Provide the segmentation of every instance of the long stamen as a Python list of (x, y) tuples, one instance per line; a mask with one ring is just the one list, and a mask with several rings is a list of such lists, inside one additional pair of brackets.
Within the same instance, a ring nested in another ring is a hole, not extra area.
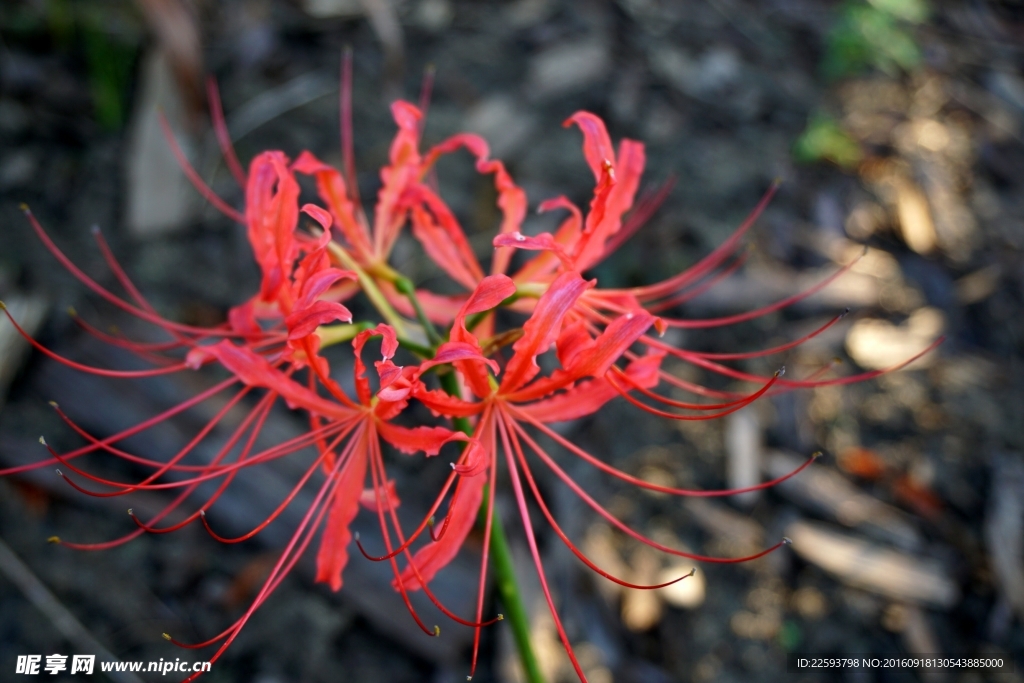
[(356, 207), (357, 212), (361, 210), (354, 159), (352, 114), (353, 66), (353, 51), (351, 45), (346, 45), (343, 51), (341, 75), (341, 84), (339, 97), (340, 121), (340, 135), (345, 179), (351, 191), (352, 199)]
[(95, 375), (118, 378), (141, 378), (159, 376), (173, 373), (188, 369), (185, 363), (181, 362), (165, 367), (142, 370), (115, 370), (100, 368), (79, 363), (56, 353), (37, 341), (23, 329), (11, 314), (6, 305), (0, 300), (0, 308), (5, 314), (20, 336), (24, 339), (35, 349), (53, 360), (72, 368), (83, 372)]
[[(245, 461), (217, 467), (209, 465), (187, 465), (175, 464), (169, 469), (175, 471), (187, 471), (202, 472), (201, 476), (177, 482), (151, 485), (146, 488), (152, 490), (175, 488), (205, 481), (248, 467), (274, 460), (312, 445), (321, 437), (336, 428), (337, 424), (330, 424), (314, 432), (304, 433), (263, 451)], [(43, 464), (56, 464), (98, 449), (123, 459), (153, 468), (163, 468), (167, 463), (144, 458), (110, 446), (109, 444), (125, 437), (123, 433), (103, 440), (98, 440), (72, 421), (60, 410), (59, 406), (53, 405), (59, 415), (78, 433), (92, 442), (91, 446), (84, 447), (47, 461)], [(277, 394), (268, 394), (275, 398)]]
[(741, 360), (774, 355), (797, 347), (823, 333), (841, 320), (848, 314), (850, 309), (846, 308), (844, 312), (836, 316), (815, 330), (795, 340), (773, 347), (757, 351), (729, 353), (693, 352), (697, 355), (707, 359), (720, 360)]
[[(161, 533), (181, 528), (195, 520), (195, 514), (191, 515), (181, 522), (165, 529), (158, 529), (151, 527), (176, 509), (195, 491), (199, 484), (195, 483), (187, 487), (168, 505), (151, 519), (148, 525), (141, 523), (129, 508), (129, 513), (140, 528), (121, 537), (105, 542), (88, 544), (63, 541), (57, 538), (61, 544), (76, 550), (88, 551), (105, 550), (125, 544), (147, 531), (157, 533)], [(226, 456), (228, 451), (224, 450), (214, 458), (210, 465), (214, 465)], [(261, 409), (257, 405), (257, 409), (253, 411), (253, 416)], [(256, 427), (257, 434), (260, 427)], [(269, 409), (269, 401), (266, 405)]]
[[(165, 516), (163, 512), (153, 517), (148, 524), (142, 522), (135, 515), (131, 516), (138, 526), (148, 533), (160, 534), (173, 532), (188, 525), (203, 514), (205, 510), (215, 503), (236, 477), (238, 469), (227, 474), (218, 488), (197, 511), (189, 515), (179, 523), (166, 527), (160, 528), (153, 526)], [(272, 394), (267, 394), (256, 406), (240, 427), (240, 433), (255, 421), (254, 425), (244, 447), (238, 458), (238, 462), (242, 462), (247, 459), (264, 425), (271, 408), (276, 397)], [(217, 466), (229, 453), (228, 449), (224, 449), (211, 460), (210, 466)], [(190, 494), (200, 485), (192, 484), (186, 489), (185, 494)]]
[(779, 371), (760, 389), (742, 400), (735, 403), (733, 407), (714, 413), (703, 415), (681, 415), (657, 409), (645, 404), (631, 396), (628, 389), (619, 385), (617, 376), (610, 372), (605, 375), (606, 380), (622, 397), (635, 406), (651, 414), (676, 420), (689, 421), (713, 420), (735, 412), (752, 403), (765, 394), (784, 372), (784, 368)]
[(191, 164), (181, 149), (171, 128), (164, 114), (160, 111), (159, 120), (165, 138), (181, 169), (198, 192), (212, 205), (230, 219), (242, 224), (246, 224), (245, 216), (229, 205), (222, 199), (205, 183)]
[[(389, 554), (393, 551), (390, 532), (385, 514), (385, 505), (389, 511), (391, 507), (387, 502), (387, 496), (382, 500), (381, 492), (383, 484), (377, 470), (374, 446), (377, 442), (378, 438), (371, 426), (364, 431), (363, 438), (365, 442), (365, 457), (369, 458), (370, 469), (373, 488), (375, 493), (378, 518), (385, 546)], [(428, 629), (420, 617), (412, 604), (395, 558), (391, 556), (389, 560), (395, 580), (395, 584), (399, 591), (405, 605), (416, 624), (428, 635), (439, 636), (440, 630), (436, 624), (433, 629)], [(372, 431), (371, 436), (365, 433)]]
[[(944, 336), (939, 338), (915, 355), (891, 367), (828, 380), (813, 380), (809, 379), (799, 380), (780, 379), (778, 383), (780, 389), (811, 388), (822, 386), (834, 386), (860, 382), (901, 369), (935, 349), (946, 340)], [(754, 382), (763, 382), (769, 378), (744, 372), (719, 364), (694, 353), (672, 347), (650, 337), (644, 337), (641, 342), (699, 367), (732, 379)]]
[(215, 77), (210, 75), (207, 80), (207, 93), (211, 118), (216, 137), (226, 164), (239, 185), (244, 190), (247, 184), (247, 176), (236, 154), (225, 119), (218, 86)]
[[(239, 543), (252, 538), (274, 521), (292, 502), (319, 467), (326, 457), (327, 450), (323, 450), (307, 469), (305, 473), (272, 513), (262, 522), (248, 532), (240, 536), (231, 538), (221, 536), (212, 530), (207, 519), (205, 508), (199, 512), (203, 524), (208, 533), (216, 540), (222, 543), (229, 544)], [(328, 448), (332, 450), (354, 429), (355, 424), (349, 426), (330, 442)]]
[(672, 495), (695, 497), (724, 497), (771, 488), (795, 476), (808, 467), (823, 454), (819, 451), (813, 453), (798, 467), (786, 474), (766, 482), (742, 488), (706, 490), (677, 488), (660, 485), (637, 478), (610, 465), (589, 453), (526, 413), (510, 408), (511, 412), (515, 419), (527, 422), (552, 439), (567, 450), (598, 469), (627, 483), (646, 489)]
[(743, 222), (730, 237), (696, 264), (676, 276), (657, 284), (628, 290), (642, 300), (661, 298), (673, 292), (690, 283), (698, 280), (715, 269), (735, 252), (743, 236), (754, 224), (774, 195), (779, 185), (779, 181), (775, 181), (757, 205)]
[[(486, 506), (480, 575), (477, 592), (477, 608), (475, 617), (478, 622), (482, 621), (491, 538), (493, 528), (497, 470), (497, 460), (494, 425), (492, 420), (486, 435), (489, 441), (486, 452), (490, 454), (489, 473), (489, 481), (486, 496)], [(481, 630), (478, 626), (474, 631), (473, 652), (469, 679), (474, 675), (478, 659)]]
[[(338, 475), (341, 469), (348, 461), (338, 457), (335, 467), (326, 479), (277, 562), (266, 579), (262, 588), (245, 613), (231, 626), (215, 637), (201, 643), (189, 644), (176, 640), (164, 633), (166, 639), (181, 647), (192, 649), (205, 647), (221, 640), (226, 640), (208, 662), (216, 661), (231, 643), (254, 612), (276, 588), (297, 562), (313, 538), (329, 507), (328, 503), (333, 496), (340, 479)], [(185, 680), (191, 681), (198, 677), (201, 673), (197, 673)]]
[[(448, 477), (440, 493), (420, 524), (406, 540), (392, 551), (384, 555), (378, 556), (371, 555), (366, 551), (357, 532), (354, 537), (357, 547), (366, 559), (376, 562), (388, 560), (401, 554), (426, 530), (431, 526), (433, 518), (449, 489), (456, 480), (457, 474), (452, 472)], [(432, 540), (438, 540), (433, 538), (433, 534), (431, 533)]]
[[(448, 618), (462, 625), (477, 628), (490, 625), (499, 621), (503, 617), (499, 616), (485, 622), (474, 622), (460, 617), (447, 608), (437, 597), (429, 587), (413, 561), (412, 555), (406, 549), (405, 554), (411, 568), (420, 588), (431, 602)], [(374, 486), (380, 486), (379, 482), (387, 481), (380, 449), (379, 441), (375, 441), (371, 446), (373, 457), (370, 464), (374, 474)], [(384, 504), (391, 519), (397, 539), (400, 543), (404, 541), (400, 523), (395, 510), (384, 495)], [(380, 488), (376, 492), (378, 509), (381, 505), (381, 499)]]
[(161, 362), (172, 363), (178, 360), (164, 356), (156, 352), (177, 350), (189, 344), (183, 341), (156, 342), (152, 343), (144, 342), (137, 342), (124, 337), (116, 336), (103, 331), (86, 321), (72, 309), (69, 313), (76, 325), (91, 336), (109, 345), (128, 350), (148, 361), (157, 364)]
[[(0, 470), (0, 476), (5, 476), (56, 464), (70, 460), (143, 431), (204, 401), (236, 383), (238, 379), (230, 378), (167, 410), (132, 427), (99, 441), (95, 444), (83, 447), (62, 455), (63, 460), (51, 459), (28, 465), (24, 465)], [(142, 464), (153, 463), (155, 467), (164, 464), (156, 461), (147, 461)]]
[(612, 366), (611, 372), (628, 384), (632, 390), (636, 390), (645, 396), (668, 406), (682, 409), (703, 411), (727, 409), (738, 406), (742, 407), (763, 394), (755, 393), (742, 396), (735, 400), (729, 402), (716, 404), (702, 404), (675, 400), (662, 396), (651, 390), (644, 387), (634, 380), (624, 371), (616, 366)]
[(667, 198), (676, 182), (674, 176), (669, 176), (654, 193), (647, 193), (639, 200), (634, 208), (624, 220), (619, 230), (606, 242), (604, 251), (594, 265), (598, 264), (612, 254), (644, 225), (661, 206)]
[[(138, 484), (127, 484), (106, 479), (90, 474), (70, 463), (47, 445), (48, 450), (64, 465), (73, 471), (89, 480), (120, 489), (112, 492), (91, 492), (77, 485), (70, 479), (62, 474), (65, 480), (79, 491), (95, 497), (117, 497), (138, 490), (149, 489), (151, 484), (166, 473), (183, 458), (195, 448), (216, 426), (233, 407), (250, 391), (252, 387), (243, 387), (235, 396), (231, 398), (197, 434), (172, 458)], [(177, 486), (183, 485), (178, 482)]]
[(768, 305), (757, 308), (743, 313), (708, 319), (679, 319), (663, 318), (666, 325), (683, 329), (702, 329), (727, 326), (759, 318), (776, 311), (786, 308), (807, 298), (820, 291), (851, 269), (861, 259), (863, 254), (814, 285), (802, 291)]
[(521, 466), (523, 474), (543, 514), (556, 533), (570, 551), (589, 568), (609, 580), (619, 585), (632, 589), (651, 590), (667, 587), (693, 575), (693, 571), (668, 582), (652, 585), (635, 584), (619, 578), (602, 569), (592, 561), (568, 538), (551, 513), (541, 494), (530, 469), (518, 438), (517, 431), (521, 428), (514, 424), (514, 420), (508, 419), (512, 424), (512, 430), (510, 434), (511, 442)]
[(425, 125), (433, 88), (435, 75), (435, 68), (432, 64), (428, 64), (424, 70), (423, 80), (418, 101), (418, 107), (421, 113), (421, 117), (419, 123), (419, 132), (421, 136)]
[(166, 330), (174, 330), (188, 334), (195, 334), (207, 337), (230, 337), (249, 336), (224, 328), (201, 328), (173, 322), (131, 304), (107, 290), (77, 267), (57, 246), (43, 228), (27, 205), (22, 204), (21, 208), (38, 238), (60, 264), (86, 287), (113, 305), (141, 319), (154, 324)]
[(551, 595), (538, 548), (518, 471), (512, 450), (509, 443), (509, 437), (504, 421), (498, 420), (498, 427), (504, 448), (508, 470), (527, 541), (544, 595), (561, 641), (580, 680), (587, 681), (586, 677), (576, 657), (563, 626)]
[(704, 281), (675, 295), (667, 299), (644, 306), (650, 313), (659, 313), (672, 308), (692, 299), (709, 290), (735, 273), (747, 260), (750, 251), (743, 251), (733, 262)]
[(529, 446), (556, 475), (562, 481), (591, 508), (611, 524), (627, 535), (642, 543), (665, 553), (697, 561), (721, 564), (730, 564), (746, 562), (765, 556), (787, 543), (785, 539), (766, 549), (752, 555), (736, 558), (723, 558), (690, 553), (670, 548), (659, 543), (632, 529), (609, 512), (581, 488), (528, 434), (525, 430), (520, 430), (520, 435)]

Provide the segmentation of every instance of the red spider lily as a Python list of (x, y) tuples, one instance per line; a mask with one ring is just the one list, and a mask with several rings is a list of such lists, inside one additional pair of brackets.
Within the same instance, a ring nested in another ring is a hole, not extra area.
[[(184, 160), (185, 171), (205, 195), (245, 226), (262, 277), (259, 292), (229, 312), (227, 323), (207, 329), (173, 323), (159, 316), (128, 279), (97, 234), (101, 251), (130, 300), (118, 297), (81, 272), (56, 246), (29, 213), (32, 226), (61, 263), (102, 298), (165, 331), (171, 341), (145, 344), (105, 334), (80, 321), (88, 331), (157, 364), (148, 371), (114, 371), (82, 366), (31, 342), (53, 358), (88, 372), (128, 378), (162, 374), (218, 363), (232, 378), (151, 419), (105, 439), (97, 439), (59, 413), (89, 444), (32, 466), (62, 465), (69, 485), (93, 496), (118, 496), (141, 490), (175, 489), (179, 495), (163, 510), (124, 537), (106, 543), (69, 545), (90, 550), (120, 544), (144, 532), (166, 533), (199, 519), (214, 538), (230, 543), (250, 538), (273, 521), (319, 472), (322, 479), (315, 499), (248, 610), (224, 632), (191, 648), (219, 644), (215, 661), (301, 556), (322, 526), (316, 578), (338, 591), (349, 558), (350, 526), (361, 506), (377, 514), (386, 552), (370, 559), (390, 562), (398, 590), (419, 627), (433, 636), (411, 605), (407, 592), (421, 589), (449, 618), (474, 629), (474, 669), (483, 619), (499, 460), (503, 457), (540, 583), (562, 641), (581, 680), (585, 679), (553, 604), (528, 510), (528, 491), (559, 539), (590, 569), (623, 586), (640, 589), (664, 588), (632, 584), (598, 567), (564, 534), (539, 491), (527, 454), (546, 467), (599, 515), (631, 538), (666, 553), (707, 562), (740, 562), (761, 557), (782, 543), (745, 558), (714, 558), (673, 550), (626, 526), (577, 484), (535, 438), (542, 434), (568, 453), (629, 484), (672, 495), (725, 496), (770, 487), (807, 467), (813, 458), (785, 477), (740, 490), (694, 491), (647, 483), (611, 466), (554, 431), (549, 424), (591, 415), (618, 396), (653, 414), (679, 420), (707, 420), (727, 415), (776, 390), (863, 380), (878, 372), (837, 379), (762, 377), (734, 370), (721, 362), (784, 352), (830, 327), (839, 317), (801, 339), (765, 351), (705, 354), (672, 347), (655, 335), (669, 327), (700, 328), (739, 323), (790, 305), (824, 287), (832, 278), (805, 292), (748, 313), (709, 320), (658, 317), (733, 272), (743, 262), (737, 247), (771, 196), (771, 191), (729, 240), (689, 270), (656, 285), (630, 289), (602, 289), (583, 277), (637, 230), (661, 202), (667, 188), (635, 202), (646, 157), (642, 143), (624, 139), (616, 151), (600, 118), (582, 111), (568, 119), (583, 131), (583, 153), (597, 184), (586, 215), (563, 196), (540, 204), (541, 210), (566, 209), (570, 215), (553, 234), (523, 235), (527, 198), (479, 136), (458, 134), (420, 154), (423, 109), (401, 101), (391, 107), (397, 128), (371, 222), (358, 199), (351, 156), (350, 105), (342, 105), (344, 174), (304, 152), (293, 162), (281, 151), (257, 155), (246, 174), (231, 149), (215, 89), (211, 87), (215, 129), (232, 173), (245, 188), (246, 209), (240, 214), (214, 196)], [(223, 538), (212, 529), (206, 514), (240, 471), (309, 447), (319, 453), (290, 493), (267, 519), (239, 538)], [(489, 273), (480, 265), (459, 223), (428, 178), (438, 157), (468, 149), (479, 172), (492, 174), (502, 215)], [(450, 440), (468, 442), (428, 512), (412, 532), (405, 534), (395, 513), (400, 501), (386, 472), (381, 439), (403, 453), (434, 455)], [(200, 432), (166, 462), (139, 457), (116, 446), (121, 440), (230, 389), (236, 391)], [(453, 615), (430, 591), (430, 582), (460, 551), (484, 504), (484, 541), (474, 618)], [(349, 397), (332, 377), (321, 347), (331, 324), (353, 318), (341, 302), (361, 288), (391, 324), (345, 328), (353, 343), (355, 396)], [(458, 298), (416, 291), (387, 261), (406, 223), (429, 257), (469, 293)], [(256, 450), (255, 442), (277, 398), (309, 417), (309, 432), (272, 448)], [(209, 463), (188, 464), (187, 457), (232, 407), (261, 392), (260, 400)], [(660, 367), (668, 354), (726, 377), (758, 384), (751, 393), (716, 391), (675, 378)], [(123, 482), (101, 477), (77, 465), (78, 457), (101, 452), (153, 470), (140, 482)], [(393, 422), (414, 398), (441, 417), (472, 422), (469, 436), (438, 426), (401, 427)], [(157, 526), (208, 480), (220, 485), (199, 509), (174, 526)], [(360, 355), (371, 336), (382, 337), (382, 359), (375, 363), (380, 386), (373, 393)], [(401, 339), (403, 319), (392, 310), (419, 319), (429, 337), (429, 348)], [(296, 173), (313, 176), (325, 209), (309, 204), (300, 208)], [(526, 318), (521, 327), (499, 333), (492, 312), (501, 305)], [(450, 373), (467, 395), (433, 389), (424, 382), (430, 373)], [(663, 382), (718, 402), (671, 400), (655, 391)], [(392, 362), (402, 340), (424, 360), (401, 367)], [(536, 359), (553, 348), (560, 367), (544, 375)], [(538, 252), (509, 276), (513, 248)], [(315, 235), (297, 230), (303, 212), (319, 225)], [(438, 530), (432, 519), (447, 499), (449, 507)], [(451, 325), (445, 338), (431, 326), (438, 322)], [(499, 350), (510, 343), (512, 353), (505, 363)]]
[[(609, 256), (645, 222), (666, 196), (667, 186), (633, 206), (645, 162), (644, 144), (624, 138), (616, 153), (602, 119), (582, 110), (566, 120), (565, 125), (575, 124), (583, 131), (583, 154), (596, 179), (595, 192), (586, 216), (564, 196), (540, 203), (540, 212), (563, 208), (571, 213), (555, 232), (528, 236), (519, 231), (526, 211), (524, 192), (513, 183), (500, 161), (489, 160), (487, 142), (472, 134), (457, 135), (436, 146), (424, 159), (428, 167), (436, 157), (463, 146), (477, 157), (477, 170), (494, 173), (503, 220), (495, 240), (491, 273), (506, 273), (513, 248), (540, 252), (510, 275), (516, 286), (514, 309), (528, 314), (537, 299), (562, 272), (586, 272)], [(619, 315), (647, 311), (660, 314), (701, 294), (742, 265), (744, 258), (737, 253), (745, 236), (774, 194), (774, 185), (728, 240), (688, 270), (655, 285), (626, 289), (589, 288), (575, 303), (576, 312), (588, 331), (595, 334)], [(408, 188), (411, 224), (425, 251), (452, 279), (471, 290), (484, 274), (452, 212), (432, 189), (420, 182)], [(644, 345), (730, 379), (763, 384), (773, 378), (738, 371), (719, 362), (767, 356), (787, 351), (824, 332), (843, 318), (844, 312), (802, 338), (772, 348), (729, 354), (693, 351), (673, 346), (648, 333), (639, 340)], [(740, 314), (710, 319), (658, 317), (656, 330), (660, 333), (668, 328), (699, 329), (725, 326), (752, 320), (792, 305), (820, 291), (854, 265), (853, 261), (811, 288), (774, 303)], [(935, 343), (894, 368), (831, 379), (819, 379), (829, 366), (805, 380), (777, 378), (775, 391), (858, 382), (901, 367), (933, 349)], [(430, 318), (449, 323), (465, 297), (439, 297), (423, 290), (416, 292)], [(708, 389), (660, 370), (660, 377), (668, 384), (707, 397), (738, 400), (740, 393)], [(647, 397), (672, 407), (691, 408), (693, 404), (675, 402), (648, 393)]]
[[(457, 313), (447, 342), (440, 345), (433, 360), (422, 363), (411, 377), (411, 395), (436, 413), (454, 418), (477, 417), (472, 443), (452, 467), (458, 478), (440, 531), (418, 550), (395, 583), (396, 588), (421, 589), (455, 557), (477, 519), (486, 489), (494, 490), (500, 452), (504, 455), (532, 555), (544, 593), (564, 645), (582, 680), (582, 673), (553, 604), (527, 508), (521, 476), (556, 534), (587, 566), (609, 579), (627, 587), (652, 589), (670, 585), (640, 586), (609, 574), (584, 555), (562, 531), (539, 492), (525, 456), (528, 449), (600, 515), (628, 535), (666, 553), (711, 562), (741, 562), (763, 556), (781, 543), (751, 557), (728, 559), (707, 557), (670, 549), (626, 526), (586, 493), (527, 432), (526, 425), (556, 440), (566, 450), (608, 473), (640, 486), (677, 495), (729, 495), (774, 485), (777, 481), (742, 490), (699, 492), (669, 488), (643, 482), (608, 465), (551, 430), (548, 424), (593, 414), (609, 401), (632, 388), (647, 389), (656, 385), (663, 353), (654, 351), (619, 368), (615, 363), (657, 320), (644, 310), (619, 316), (593, 337), (579, 319), (575, 304), (594, 285), (572, 270), (560, 274), (538, 301), (513, 348), (513, 355), (499, 372), (499, 366), (482, 352), (481, 338), (467, 328), (467, 319), (496, 307), (515, 292), (515, 283), (503, 274), (484, 277)], [(419, 379), (423, 372), (447, 363), (454, 367), (474, 398), (468, 401), (428, 387)], [(485, 595), (489, 542), (493, 521), (493, 496), (488, 497), (485, 513), (483, 555), (477, 595), (477, 622), (481, 621)], [(720, 411), (703, 420), (733, 412), (761, 396), (775, 382), (775, 378), (749, 397), (716, 406)], [(554, 346), (562, 368), (541, 377), (537, 358)], [(414, 540), (415, 534), (402, 546), (372, 560), (391, 560)], [(475, 669), (480, 626), (476, 627), (473, 665)], [(447, 493), (448, 485), (431, 508), (437, 510)]]
[[(165, 343), (141, 343), (103, 333), (81, 320), (85, 330), (158, 364), (153, 370), (121, 371), (90, 367), (62, 357), (22, 333), (37, 349), (56, 360), (86, 372), (113, 377), (145, 377), (196, 368), (214, 359), (234, 377), (136, 426), (100, 440), (79, 427), (54, 404), (59, 415), (89, 444), (64, 454), (49, 448), (52, 459), (0, 472), (5, 475), (58, 463), (73, 476), (60, 472), (66, 482), (83, 493), (104, 498), (145, 490), (179, 490), (172, 502), (146, 522), (132, 515), (138, 529), (120, 538), (96, 544), (64, 543), (75, 549), (93, 550), (121, 545), (144, 532), (167, 533), (199, 519), (217, 540), (234, 543), (254, 536), (281, 513), (322, 466), (326, 476), (311, 507), (250, 608), (231, 628), (201, 646), (224, 640), (214, 659), (224, 651), (251, 615), (281, 581), (311, 541), (326, 516), (327, 522), (317, 560), (317, 579), (340, 590), (350, 537), (348, 526), (361, 505), (385, 514), (398, 506), (393, 483), (385, 478), (379, 438), (403, 452), (435, 455), (445, 442), (467, 438), (442, 427), (400, 427), (389, 422), (404, 410), (411, 385), (391, 360), (398, 346), (394, 331), (385, 324), (354, 336), (356, 400), (350, 399), (328, 375), (327, 361), (319, 354), (318, 326), (352, 317), (342, 305), (321, 298), (333, 284), (353, 274), (330, 267), (326, 251), (331, 217), (314, 205), (302, 208), (326, 230), (317, 240), (295, 233), (299, 212), (294, 182), (283, 154), (269, 153), (256, 158), (251, 166), (247, 213), (250, 239), (263, 274), (261, 290), (251, 301), (232, 310), (227, 324), (208, 329), (177, 324), (160, 317), (130, 281), (97, 231), (96, 236), (103, 255), (134, 303), (116, 296), (83, 273), (55, 245), (27, 208), (29, 221), (48, 249), (81, 281), (109, 302), (163, 329), (173, 340)], [(268, 518), (242, 537), (227, 539), (216, 534), (207, 523), (206, 510), (216, 502), (241, 470), (279, 458), (313, 445), (320, 453), (293, 490)], [(116, 443), (218, 395), (237, 384), (242, 386), (189, 442), (165, 463), (141, 457), (119, 448)], [(312, 429), (302, 436), (255, 453), (254, 445), (277, 397), (310, 415)], [(190, 464), (185, 460), (231, 409), (255, 389), (267, 391), (208, 464)], [(153, 470), (139, 482), (123, 482), (99, 476), (78, 466), (76, 459), (91, 453), (105, 453)], [(383, 360), (376, 363), (381, 390), (372, 397), (360, 354), (368, 338), (375, 333), (384, 337)], [(172, 526), (157, 527), (205, 482), (220, 480), (219, 486), (198, 510)], [(301, 385), (293, 375), (306, 367), (310, 382)], [(184, 361), (162, 353), (187, 350)], [(435, 634), (419, 620), (406, 597), (411, 612), (426, 633)], [(77, 482), (78, 478), (102, 487), (98, 491)], [(364, 491), (369, 466), (374, 485)], [(329, 399), (318, 394), (318, 385), (327, 391)], [(431, 595), (438, 608), (450, 613)], [(464, 624), (478, 625), (452, 616)]]

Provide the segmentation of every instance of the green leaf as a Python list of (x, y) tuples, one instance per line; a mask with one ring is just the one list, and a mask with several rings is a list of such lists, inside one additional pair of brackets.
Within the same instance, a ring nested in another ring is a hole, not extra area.
[(874, 8), (893, 17), (910, 23), (919, 24), (926, 20), (930, 12), (927, 4), (925, 0), (867, 0)]
[(826, 115), (819, 114), (812, 117), (803, 133), (794, 145), (793, 154), (798, 162), (809, 163), (825, 160), (830, 161), (844, 168), (851, 168), (861, 161), (863, 154), (861, 147), (853, 138), (842, 129), (836, 120)]

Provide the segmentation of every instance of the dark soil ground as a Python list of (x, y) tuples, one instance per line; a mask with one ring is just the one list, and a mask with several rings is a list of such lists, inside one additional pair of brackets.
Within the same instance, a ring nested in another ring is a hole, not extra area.
[[(337, 97), (340, 55), (353, 47), (355, 148), (363, 199), (373, 197), (394, 128), (387, 106), (396, 96), (416, 100), (428, 64), (436, 73), (425, 134), (427, 145), (466, 128), (485, 135), (535, 206), (560, 193), (585, 206), (593, 187), (576, 132), (560, 124), (582, 108), (604, 117), (615, 140), (627, 136), (647, 143), (646, 188), (674, 178), (673, 191), (649, 223), (594, 275), (606, 286), (650, 283), (684, 269), (724, 240), (778, 177), (784, 182), (750, 237), (749, 259), (736, 275), (680, 310), (688, 318), (746, 311), (795, 293), (870, 249), (853, 271), (808, 301), (744, 324), (671, 336), (673, 342), (696, 350), (743, 351), (797, 339), (849, 306), (852, 315), (807, 344), (774, 357), (731, 364), (767, 375), (784, 362), (790, 377), (805, 377), (841, 357), (826, 377), (846, 376), (906, 359), (943, 334), (946, 340), (919, 365), (862, 383), (802, 390), (765, 399), (735, 420), (669, 423), (618, 405), (564, 430), (579, 444), (643, 479), (715, 489), (778, 465), (779, 453), (826, 452), (812, 476), (748, 499), (692, 504), (619, 485), (558, 455), (575, 479), (633, 527), (679, 548), (734, 557), (793, 534), (794, 546), (739, 566), (700, 564), (700, 587), (681, 597), (616, 591), (585, 568), (539, 523), (546, 566), (569, 632), (591, 681), (1017, 681), (1024, 666), (1024, 348), (1024, 9), (1014, 1), (933, 2), (927, 21), (908, 29), (922, 52), (918, 66), (824, 78), (823, 65), (841, 7), (811, 0), (399, 1), (347, 2), (266, 0), (187, 3), (202, 53), (169, 50), (180, 77), (159, 87), (147, 65), (161, 44), (140, 9), (176, 4), (16, 0), (0, 7), (0, 296), (44, 311), (37, 338), (68, 356), (108, 367), (132, 367), (120, 352), (90, 340), (64, 312), (69, 305), (95, 324), (147, 334), (77, 283), (41, 246), (17, 206), (26, 201), (61, 246), (89, 275), (114, 286), (88, 229), (98, 224), (137, 285), (169, 319), (215, 325), (259, 283), (243, 230), (190, 194), (165, 209), (181, 179), (138, 172), (160, 164), (135, 138), (158, 103), (175, 119), (201, 173), (231, 206), (243, 197), (219, 158), (207, 122), (188, 105), (200, 70), (216, 75), (241, 160), (271, 148), (340, 161)], [(14, 680), (17, 655), (91, 653), (89, 636), (121, 660), (205, 659), (211, 650), (179, 650), (160, 634), (201, 641), (229, 626), (250, 602), (298, 518), (287, 516), (251, 542), (221, 546), (195, 524), (169, 535), (145, 535), (118, 549), (84, 554), (44, 542), (50, 536), (93, 543), (132, 531), (125, 509), (156, 511), (159, 496), (91, 500), (46, 470), (0, 480), (0, 538), (14, 554), (0, 553), (0, 680)], [(378, 568), (357, 555), (338, 595), (312, 581), (311, 563), (299, 564), (205, 679), (212, 681), (456, 681), (467, 674), (470, 631), (445, 621), (437, 642), (415, 630)], [(194, 394), (204, 379), (121, 382), (84, 377), (35, 353), (21, 356), (1, 346), (6, 398), (0, 418), (0, 464), (7, 466), (45, 457), (38, 436), (65, 450), (81, 442), (46, 403), (53, 399), (94, 435), (111, 434)], [(650, 583), (665, 569), (688, 570), (614, 533), (549, 475), (541, 480), (567, 533), (605, 566)], [(905, 669), (786, 673), (786, 653), (985, 655), (1013, 661), (1018, 673)], [(476, 176), (468, 157), (455, 155), (438, 168), (441, 190), (484, 255), (498, 219), (490, 180)], [(299, 468), (295, 463), (243, 481), (222, 507), (225, 527), (237, 534), (271, 512)], [(813, 116), (824, 114), (837, 121), (860, 156), (845, 164), (795, 162), (793, 147)], [(447, 465), (396, 459), (393, 469), (409, 516), (429, 505)], [(533, 580), (523, 580), (542, 663), (552, 680), (573, 680)], [(166, 459), (209, 418), (194, 414), (133, 439), (125, 447)], [(478, 680), (517, 680), (510, 638), (501, 625), (486, 630)], [(464, 608), (475, 565), (472, 548), (438, 585), (443, 597)], [(440, 280), (412, 240), (400, 243), (392, 263), (419, 281), (435, 288)], [(499, 499), (526, 577), (532, 576), (511, 499)], [(267, 429), (283, 439), (303, 428), (283, 409)], [(678, 373), (722, 387), (733, 385), (679, 364)], [(317, 16), (315, 9), (350, 6), (350, 16)], [(70, 610), (82, 630), (62, 625), (54, 610)], [(528, 230), (551, 229), (553, 218), (530, 216)], [(135, 191), (155, 202), (132, 211)]]

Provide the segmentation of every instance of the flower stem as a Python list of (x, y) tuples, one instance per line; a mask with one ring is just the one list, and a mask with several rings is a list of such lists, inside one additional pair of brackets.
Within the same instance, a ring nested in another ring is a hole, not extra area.
[[(511, 552), (499, 515), (492, 515), (490, 540), (489, 544), (497, 591), (504, 607), (503, 614), (504, 620), (509, 622), (518, 651), (526, 680), (530, 683), (545, 683), (530, 640), (529, 619), (518, 588)], [(441, 387), (450, 395), (458, 397), (461, 393), (455, 372), (450, 372), (440, 375)], [(483, 499), (478, 512), (478, 524), (482, 527), (486, 522), (486, 512), (489, 505), (490, 493), (489, 486), (485, 486)], [(472, 435), (472, 426), (468, 418), (453, 418), (454, 427), (468, 435)]]
[(397, 313), (377, 286), (375, 282), (342, 246), (332, 240), (327, 245), (328, 251), (343, 265), (357, 274), (358, 280), (363, 291), (387, 323), (391, 325), (399, 336), (408, 336), (408, 327), (404, 319)]
[[(490, 547), (496, 587), (503, 605), (503, 615), (510, 624), (526, 680), (530, 683), (543, 683), (544, 679), (530, 641), (529, 619), (518, 588), (512, 556), (501, 522), (497, 515), (492, 515)], [(489, 488), (485, 487), (484, 496), (478, 516), (478, 523), (484, 525), (490, 494)]]
[(413, 308), (417, 318), (424, 330), (430, 343), (435, 347), (441, 344), (443, 340), (431, 321), (430, 321), (417, 297), (415, 287), (411, 281), (405, 277), (399, 276), (394, 282), (395, 287), (398, 292), (406, 296)]

